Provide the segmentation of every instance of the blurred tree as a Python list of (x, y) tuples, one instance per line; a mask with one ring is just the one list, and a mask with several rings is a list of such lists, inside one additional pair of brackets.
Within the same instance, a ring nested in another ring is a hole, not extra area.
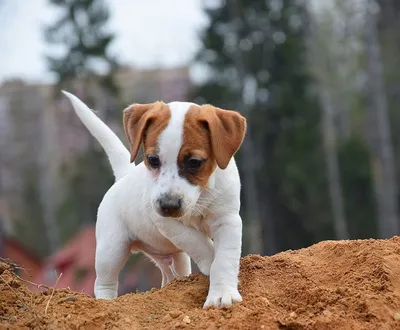
[[(50, 70), (54, 72), (57, 78), (56, 97), (60, 97), (60, 89), (64, 88), (76, 93), (90, 106), (98, 111), (101, 118), (106, 121), (115, 121), (113, 110), (118, 106), (118, 88), (114, 80), (114, 74), (119, 67), (116, 58), (110, 54), (110, 46), (115, 36), (107, 27), (109, 12), (105, 0), (48, 0), (51, 4), (58, 7), (62, 15), (54, 23), (45, 30), (46, 39), (51, 45), (62, 45), (66, 49), (61, 56), (51, 55), (47, 57)], [(90, 138), (89, 149), (81, 155), (69, 161), (64, 167), (63, 176), (63, 184), (56, 180), (56, 174), (51, 175), (52, 181), (65, 188), (64, 194), (58, 204), (61, 208), (53, 214), (58, 220), (63, 232), (61, 239), (66, 240), (82, 222), (94, 223), (96, 217), (97, 209), (103, 194), (113, 182), (110, 166), (99, 166), (106, 163), (106, 156), (92, 138)], [(48, 147), (50, 157), (57, 152), (53, 142), (53, 147)], [(61, 169), (61, 164), (57, 164), (53, 173)], [(51, 131), (48, 137), (51, 141)]]
[(369, 110), (370, 119), (369, 140), (371, 148), (373, 172), (375, 187), (376, 198), (378, 205), (379, 227), (379, 233), (380, 237), (387, 238), (399, 234), (398, 197), (398, 191), (393, 148), (391, 138), (391, 132), (389, 120), (388, 102), (384, 85), (383, 69), (382, 68), (380, 44), (378, 39), (377, 20), (377, 13), (379, 8), (374, 0), (368, 0), (365, 21), (365, 46), (367, 66), (368, 82), (366, 90)]
[[(113, 79), (113, 74), (118, 67), (118, 63), (115, 57), (110, 54), (109, 48), (115, 36), (107, 29), (107, 25), (109, 17), (109, 11), (104, 0), (49, 0), (50, 3), (58, 7), (63, 12), (53, 25), (48, 27), (45, 31), (46, 40), (51, 44), (60, 45), (66, 48), (65, 53), (60, 56), (47, 56), (50, 70), (57, 74), (58, 90), (63, 86), (67, 86), (78, 78), (84, 79), (87, 85), (94, 76), (97, 84), (98, 79), (108, 93), (117, 93), (118, 89)], [(85, 95), (86, 99), (90, 95)]]
[(43, 239), (43, 232), (46, 232), (46, 226), (48, 225), (41, 220), (44, 219), (43, 211), (44, 213), (42, 202), (40, 198), (40, 186), (38, 181), (39, 179), (37, 175), (38, 169), (32, 167), (30, 170), (25, 173), (23, 185), (22, 202), (24, 206), (20, 211), (18, 218), (15, 225), (15, 232), (25, 245), (31, 247), (35, 254), (43, 257), (47, 255), (50, 247), (47, 241)]
[[(239, 97), (237, 100), (238, 106), (237, 106), (245, 117), (249, 117), (251, 109), (255, 106), (257, 83), (253, 77), (247, 74), (246, 65), (243, 52), (239, 45), (240, 39), (239, 31), (240, 27), (246, 24), (240, 12), (240, 3), (236, 0), (231, 0), (228, 4), (229, 15), (232, 22), (232, 41), (234, 50), (231, 54), (233, 63), (237, 70), (238, 82), (237, 88)], [(246, 179), (243, 183), (246, 215), (248, 222), (249, 235), (251, 238), (249, 241), (249, 253), (256, 254), (263, 254), (263, 248), (262, 225), (261, 214), (258, 199), (258, 189), (256, 184), (255, 169), (255, 162), (251, 161), (246, 161), (242, 163), (242, 170)], [(252, 126), (250, 120), (247, 124), (247, 137), (244, 141), (242, 147), (243, 159), (251, 159), (255, 152), (252, 136)], [(275, 249), (275, 238), (270, 234), (265, 244), (268, 244), (268, 252), (273, 253)], [(268, 199), (265, 195), (265, 204), (268, 208)], [(272, 223), (270, 218), (266, 218), (268, 225)], [(272, 226), (267, 232), (273, 233)]]
[[(373, 187), (370, 166), (370, 157), (365, 138), (370, 133), (370, 129), (365, 129), (366, 124), (364, 87), (365, 75), (364, 47), (365, 1), (332, 0), (310, 8), (310, 23), (310, 43), (311, 59), (309, 67), (315, 79), (315, 87), (319, 94), (323, 116), (325, 143), (332, 139), (335, 144), (325, 144), (326, 156), (331, 159), (331, 164), (328, 170), (331, 188), (331, 201), (334, 194), (337, 202), (330, 204), (338, 206), (338, 200), (342, 199), (347, 221), (348, 234), (352, 238), (376, 237), (377, 231), (376, 210), (372, 187)], [(342, 208), (335, 207), (333, 214), (336, 223)], [(339, 188), (332, 189), (334, 185), (338, 186), (341, 182), (342, 198), (337, 192)], [(339, 173), (341, 178), (335, 178), (335, 172)], [(334, 132), (334, 138), (327, 139)]]
[(376, 211), (370, 162), (370, 155), (368, 146), (363, 138), (354, 136), (339, 145), (339, 158), (342, 177), (344, 201), (348, 223), (348, 228), (350, 237), (359, 239), (364, 238), (378, 237), (378, 231), (376, 217)]
[(322, 133), (324, 140), (325, 160), (327, 168), (328, 182), (332, 208), (334, 226), (337, 239), (349, 239), (349, 233), (346, 220), (345, 213), (342, 190), (342, 182), (340, 172), (337, 150), (337, 129), (335, 125), (335, 117), (341, 118), (342, 129), (345, 131), (344, 135), (348, 138), (350, 134), (350, 129), (348, 111), (342, 111), (342, 115), (338, 116), (337, 108), (332, 97), (332, 91), (337, 91), (337, 85), (332, 86), (332, 80), (340, 78), (331, 73), (329, 69), (335, 66), (339, 62), (334, 57), (335, 51), (332, 47), (334, 41), (331, 34), (327, 33), (332, 31), (332, 23), (328, 26), (328, 30), (319, 28), (328, 22), (331, 17), (326, 15), (322, 15), (325, 19), (323, 23), (316, 21), (311, 13), (310, 18), (310, 40), (309, 47), (311, 64), (309, 64), (310, 70), (315, 79), (315, 86), (319, 99), (322, 112)]
[[(320, 118), (319, 108), (310, 90), (310, 79), (307, 69), (306, 52), (307, 14), (304, 1), (262, 1), (258, 0), (244, 1), (237, 0), (236, 14), (232, 16), (232, 7), (228, 7), (228, 1), (222, 1), (219, 7), (206, 9), (210, 22), (202, 37), (203, 48), (198, 55), (198, 61), (208, 67), (210, 73), (207, 81), (196, 90), (197, 102), (206, 101), (222, 107), (241, 110), (244, 105), (250, 128), (246, 139), (251, 139), (255, 149), (249, 154), (242, 148), (238, 156), (239, 169), (244, 169), (250, 161), (255, 177), (257, 191), (254, 198), (259, 207), (262, 221), (262, 234), (264, 241), (263, 253), (270, 254), (279, 250), (304, 246), (319, 240), (333, 237), (330, 215), (326, 213), (327, 198), (319, 122)], [(243, 206), (245, 224), (249, 223), (247, 208), (249, 204), (245, 202)], [(246, 172), (243, 170), (243, 185), (247, 182)], [(244, 188), (243, 193), (245, 199), (250, 197)], [(258, 238), (248, 237), (250, 241)], [(238, 52), (242, 58), (238, 60)]]
[[(381, 48), (381, 56), (385, 85), (385, 91), (387, 95), (391, 129), (391, 133), (393, 145), (396, 168), (397, 178), (400, 178), (400, 130), (396, 129), (400, 124), (400, 111), (398, 110), (400, 106), (400, 59), (398, 55), (400, 51), (400, 22), (399, 18), (400, 14), (400, 2), (396, 0), (377, 0), (380, 9), (377, 14), (377, 22), (379, 37)], [(398, 201), (400, 196), (398, 193)]]
[(98, 207), (101, 200), (108, 189), (114, 183), (114, 177), (110, 173), (110, 166), (108, 160), (104, 156), (104, 152), (101, 148), (96, 148), (85, 154), (78, 155), (71, 164), (67, 164), (62, 171), (68, 179), (65, 184), (65, 197), (62, 202), (58, 214), (60, 226), (61, 240), (64, 241), (73, 235), (78, 227), (83, 223), (88, 224), (92, 223), (96, 220)]

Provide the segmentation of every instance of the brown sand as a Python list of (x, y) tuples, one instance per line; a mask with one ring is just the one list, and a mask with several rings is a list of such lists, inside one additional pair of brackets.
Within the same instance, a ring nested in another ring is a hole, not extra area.
[(322, 242), (306, 249), (284, 252), (271, 257), (253, 255), (242, 258), (240, 275), (241, 285), (240, 290), (245, 300), (230, 308), (202, 310), (207, 291), (208, 279), (200, 275), (193, 275), (188, 278), (176, 280), (160, 291), (155, 289), (145, 293), (124, 295), (113, 301), (101, 301), (67, 290), (56, 290), (52, 296), (52, 288), (43, 294), (32, 294), (10, 271), (9, 266), (0, 263), (0, 329), (189, 329), (368, 329), (400, 329), (400, 237), (395, 237), (389, 240), (363, 240), (338, 242), (330, 241)]

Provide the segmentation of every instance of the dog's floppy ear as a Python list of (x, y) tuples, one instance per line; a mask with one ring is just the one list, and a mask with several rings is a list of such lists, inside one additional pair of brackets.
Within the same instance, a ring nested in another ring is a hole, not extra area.
[(211, 144), (217, 164), (221, 169), (225, 169), (234, 155), (242, 144), (246, 130), (246, 119), (236, 111), (225, 110), (209, 105), (203, 105), (199, 117), (200, 122), (206, 126), (210, 132)]
[(150, 104), (134, 104), (125, 109), (123, 113), (123, 122), (125, 133), (127, 137), (130, 144), (131, 162), (133, 162), (136, 158), (146, 130), (154, 117), (154, 113), (151, 111), (154, 107), (154, 103)]

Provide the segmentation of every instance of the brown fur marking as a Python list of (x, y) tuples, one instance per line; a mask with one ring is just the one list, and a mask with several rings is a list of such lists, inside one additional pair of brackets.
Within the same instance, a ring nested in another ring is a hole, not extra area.
[[(144, 150), (146, 154), (158, 153), (157, 148), (158, 137), (168, 124), (171, 114), (169, 106), (161, 101), (149, 104), (135, 104), (124, 110), (124, 114), (123, 119), (125, 132), (131, 146), (131, 163), (136, 159), (139, 148), (143, 141), (144, 146)], [(146, 156), (144, 159), (146, 166), (149, 166)]]
[[(246, 119), (237, 112), (225, 110), (209, 105), (195, 106), (190, 107), (185, 119), (183, 131), (183, 144), (179, 153), (178, 160), (178, 165), (181, 170), (181, 175), (185, 177), (190, 183), (201, 186), (204, 189), (208, 182), (209, 177), (215, 169), (217, 164), (222, 170), (226, 168), (230, 160), (239, 148), (244, 138), (246, 127)], [(206, 160), (198, 170), (193, 171), (189, 171), (184, 161), (191, 157), (195, 157)]]

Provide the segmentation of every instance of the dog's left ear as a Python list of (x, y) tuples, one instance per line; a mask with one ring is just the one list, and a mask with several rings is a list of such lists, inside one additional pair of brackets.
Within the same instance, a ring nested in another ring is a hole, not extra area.
[(130, 151), (131, 153), (131, 164), (136, 158), (145, 133), (148, 127), (155, 115), (153, 111), (157, 104), (153, 103), (151, 104), (134, 104), (125, 109), (123, 113), (123, 122), (125, 133), (127, 137), (131, 147)]
[(201, 106), (201, 109), (199, 117), (199, 121), (207, 127), (210, 133), (211, 140), (211, 144), (217, 164), (221, 169), (225, 169), (234, 155), (242, 144), (246, 130), (246, 120), (242, 115), (235, 111), (225, 110), (209, 105)]

